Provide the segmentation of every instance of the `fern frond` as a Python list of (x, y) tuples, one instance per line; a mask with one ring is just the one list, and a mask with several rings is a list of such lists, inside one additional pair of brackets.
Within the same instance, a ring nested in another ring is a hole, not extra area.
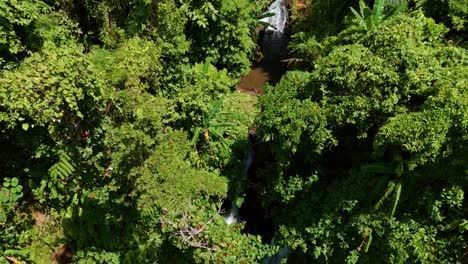
[(71, 158), (66, 154), (61, 154), (57, 163), (53, 165), (49, 168), (48, 173), (50, 178), (55, 181), (55, 180), (59, 179), (63, 180), (69, 177), (75, 171), (75, 167), (72, 164)]
[(148, 204), (143, 207), (145, 208), (141, 208), (140, 211), (142, 217), (150, 219), (154, 219), (158, 217), (159, 217), (159, 210), (152, 204)]
[(56, 170), (56, 175), (62, 180), (68, 177), (71, 173), (70, 173), (66, 170), (60, 165), (62, 163), (58, 163), (56, 164), (54, 169)]

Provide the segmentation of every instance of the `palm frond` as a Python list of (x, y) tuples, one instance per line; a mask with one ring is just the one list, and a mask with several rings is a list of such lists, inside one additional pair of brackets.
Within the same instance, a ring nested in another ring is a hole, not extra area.
[(209, 128), (208, 129), (209, 133), (213, 135), (218, 139), (222, 139), (224, 138), (222, 134), (222, 132), (218, 131), (215, 127), (211, 127)]
[(368, 235), (368, 240), (367, 240), (364, 252), (366, 252), (367, 253), (369, 249), (372, 242), (373, 237), (372, 234), (372, 229), (370, 229), (369, 236)]
[(395, 165), (387, 163), (381, 162), (377, 162), (369, 164), (368, 164), (361, 167), (361, 171), (363, 172), (370, 173), (376, 173), (395, 174), (395, 173), (396, 168)]
[(192, 145), (193, 145), (197, 142), (200, 135), (200, 133), (202, 130), (202, 128), (201, 127), (197, 127), (195, 131), (191, 141)]
[(406, 9), (406, 2), (402, 2), (398, 4), (398, 5), (394, 7), (384, 16), (384, 11), (386, 7), (386, 0), (376, 0), (371, 10), (368, 6), (367, 6), (363, 0), (359, 1), (360, 14), (355, 9), (351, 7), (351, 10), (357, 19), (359, 24), (367, 30), (375, 30), (379, 25), (383, 21), (398, 13), (399, 13)]
[(372, 16), (375, 22), (378, 22), (382, 17), (382, 15), (385, 3), (385, 0), (375, 0), (373, 7), (372, 14)]
[(384, 20), (385, 20), (397, 14), (399, 14), (403, 12), (407, 9), (407, 2), (401, 2), (396, 6), (391, 9), (385, 16), (383, 19)]
[(236, 125), (235, 123), (225, 122), (220, 123), (216, 122), (217, 123), (212, 123), (211, 126), (214, 127), (228, 128), (229, 127), (235, 127)]
[(401, 181), (396, 184), (395, 199), (392, 211), (390, 217), (394, 217), (393, 216), (395, 212), (400, 199), (402, 187)]
[(374, 207), (374, 210), (378, 210), (393, 191), (395, 188), (395, 182), (391, 181), (388, 183), (388, 187), (387, 190), (381, 198), (376, 204)]
[(363, 26), (365, 25), (365, 23), (363, 18), (355, 9), (351, 7), (351, 10), (355, 16), (359, 21), (359, 24)]

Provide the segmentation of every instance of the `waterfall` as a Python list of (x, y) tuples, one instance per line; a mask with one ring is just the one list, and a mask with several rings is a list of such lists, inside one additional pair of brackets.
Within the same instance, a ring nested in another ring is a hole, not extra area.
[[(234, 224), (239, 222), (239, 210), (238, 206), (234, 203), (232, 203), (230, 208), (226, 214), (225, 215), (225, 220), (228, 225)], [(247, 176), (250, 168), (253, 162), (254, 157), (255, 153), (253, 148), (250, 144), (247, 157), (244, 161), (244, 175)]]
[(239, 222), (238, 210), (239, 210), (236, 204), (233, 203), (231, 207), (225, 217), (225, 220), (228, 225), (234, 224)]
[(286, 70), (285, 64), (280, 61), (287, 57), (288, 25), (289, 12), (287, 7), (286, 0), (276, 0), (268, 9), (264, 14), (265, 17), (259, 20), (264, 27), (257, 27), (256, 31), (259, 36), (259, 43), (262, 51), (263, 57), (258, 65), (255, 65), (247, 76), (242, 77), (239, 83), (238, 89), (243, 92), (259, 95), (263, 94), (263, 90), (262, 86), (266, 83), (273, 85), (277, 83)]
[(289, 12), (285, 2), (285, 0), (277, 0), (271, 4), (266, 13), (271, 13), (275, 15), (267, 17), (266, 17), (260, 20), (261, 21), (266, 23), (270, 25), (266, 28), (266, 31), (274, 31), (284, 33), (288, 23)]
[[(284, 259), (288, 259), (287, 258), (291, 250), (288, 246), (283, 246), (285, 247), (280, 248), (278, 252), (274, 255), (270, 257), (265, 258), (263, 262), (263, 264), (281, 264)], [(278, 234), (278, 231), (276, 231), (270, 245), (272, 248), (275, 244), (275, 241)]]
[(269, 25), (265, 30), (261, 45), (263, 51), (264, 57), (268, 62), (272, 62), (279, 61), (284, 54), (286, 50), (286, 37), (285, 33), (287, 29), (288, 24), (289, 12), (285, 2), (285, 0), (277, 0), (271, 4), (267, 12), (268, 13), (273, 13), (273, 16), (266, 17), (260, 20), (261, 21)]
[(245, 161), (244, 162), (244, 174), (247, 175), (248, 175), (248, 172), (253, 162), (254, 156), (255, 156), (255, 152), (251, 144), (249, 147), (248, 155)]
[[(262, 22), (268, 23), (268, 27), (265, 30), (261, 45), (264, 56), (265, 65), (272, 64), (279, 64), (286, 51), (286, 46), (287, 42), (286, 33), (288, 25), (289, 12), (285, 0), (277, 0), (272, 3), (267, 12), (275, 15), (261, 19)], [(291, 250), (288, 246), (284, 246), (274, 255), (264, 259), (263, 264), (279, 264), (288, 257)], [(279, 231), (276, 231), (271, 241), (270, 247), (275, 246), (275, 241)]]
[[(278, 80), (284, 72), (284, 65), (281, 60), (286, 54), (287, 36), (289, 13), (286, 0), (276, 0), (271, 4), (266, 13), (274, 14), (259, 20), (267, 25), (264, 31), (260, 31), (261, 46), (264, 57), (260, 65), (256, 68), (252, 69), (251, 73), (244, 79), (244, 91), (251, 91), (250, 86), (258, 82), (259, 77), (268, 76), (259, 85), (263, 85), (267, 80), (271, 85), (271, 81)], [(247, 189), (244, 203), (240, 210), (234, 202), (224, 215), (225, 220), (228, 225), (240, 222), (239, 210), (243, 220), (246, 220), (246, 225), (244, 231), (254, 234), (260, 234), (265, 241), (271, 240), (270, 246), (274, 247), (278, 232), (275, 228), (270, 216), (267, 216), (261, 204), (260, 196), (256, 194), (259, 191), (252, 187)], [(255, 142), (254, 137), (252, 137), (247, 156), (244, 162), (244, 174), (252, 182), (259, 182), (255, 177), (255, 172), (250, 170), (255, 157), (255, 150), (258, 150), (259, 142)], [(266, 264), (279, 264), (287, 258), (291, 250), (288, 246), (284, 246), (273, 256), (264, 258), (261, 263)], [(255, 135), (255, 130), (252, 130), (252, 135)], [(263, 153), (261, 150), (257, 153)]]

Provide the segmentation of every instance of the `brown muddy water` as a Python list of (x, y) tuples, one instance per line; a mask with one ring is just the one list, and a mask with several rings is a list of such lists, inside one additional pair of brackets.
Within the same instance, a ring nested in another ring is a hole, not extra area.
[(278, 61), (272, 63), (272, 62), (267, 63), (263, 61), (259, 64), (253, 67), (249, 73), (249, 74), (241, 78), (238, 87), (239, 91), (259, 96), (264, 94), (263, 86), (267, 83), (271, 85), (275, 85), (280, 79), (286, 70), (285, 64), (278, 60)]

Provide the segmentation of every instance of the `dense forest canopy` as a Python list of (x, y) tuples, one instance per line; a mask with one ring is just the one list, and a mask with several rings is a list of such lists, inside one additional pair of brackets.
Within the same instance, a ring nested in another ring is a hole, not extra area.
[[(464, 196), (468, 183), (468, 2), (464, 0), (286, 0), (290, 12), (288, 56), (279, 62), (288, 69), (277, 84), (266, 85), (262, 97), (236, 91), (240, 78), (262, 59), (262, 39), (270, 27), (260, 20), (273, 14), (264, 13), (273, 0), (100, 0), (1, 0), (0, 5), (0, 223), (0, 263), (281, 263), (391, 263), (466, 263), (468, 259), (468, 210)], [(240, 218), (232, 223), (224, 218), (230, 208), (240, 208)]]

